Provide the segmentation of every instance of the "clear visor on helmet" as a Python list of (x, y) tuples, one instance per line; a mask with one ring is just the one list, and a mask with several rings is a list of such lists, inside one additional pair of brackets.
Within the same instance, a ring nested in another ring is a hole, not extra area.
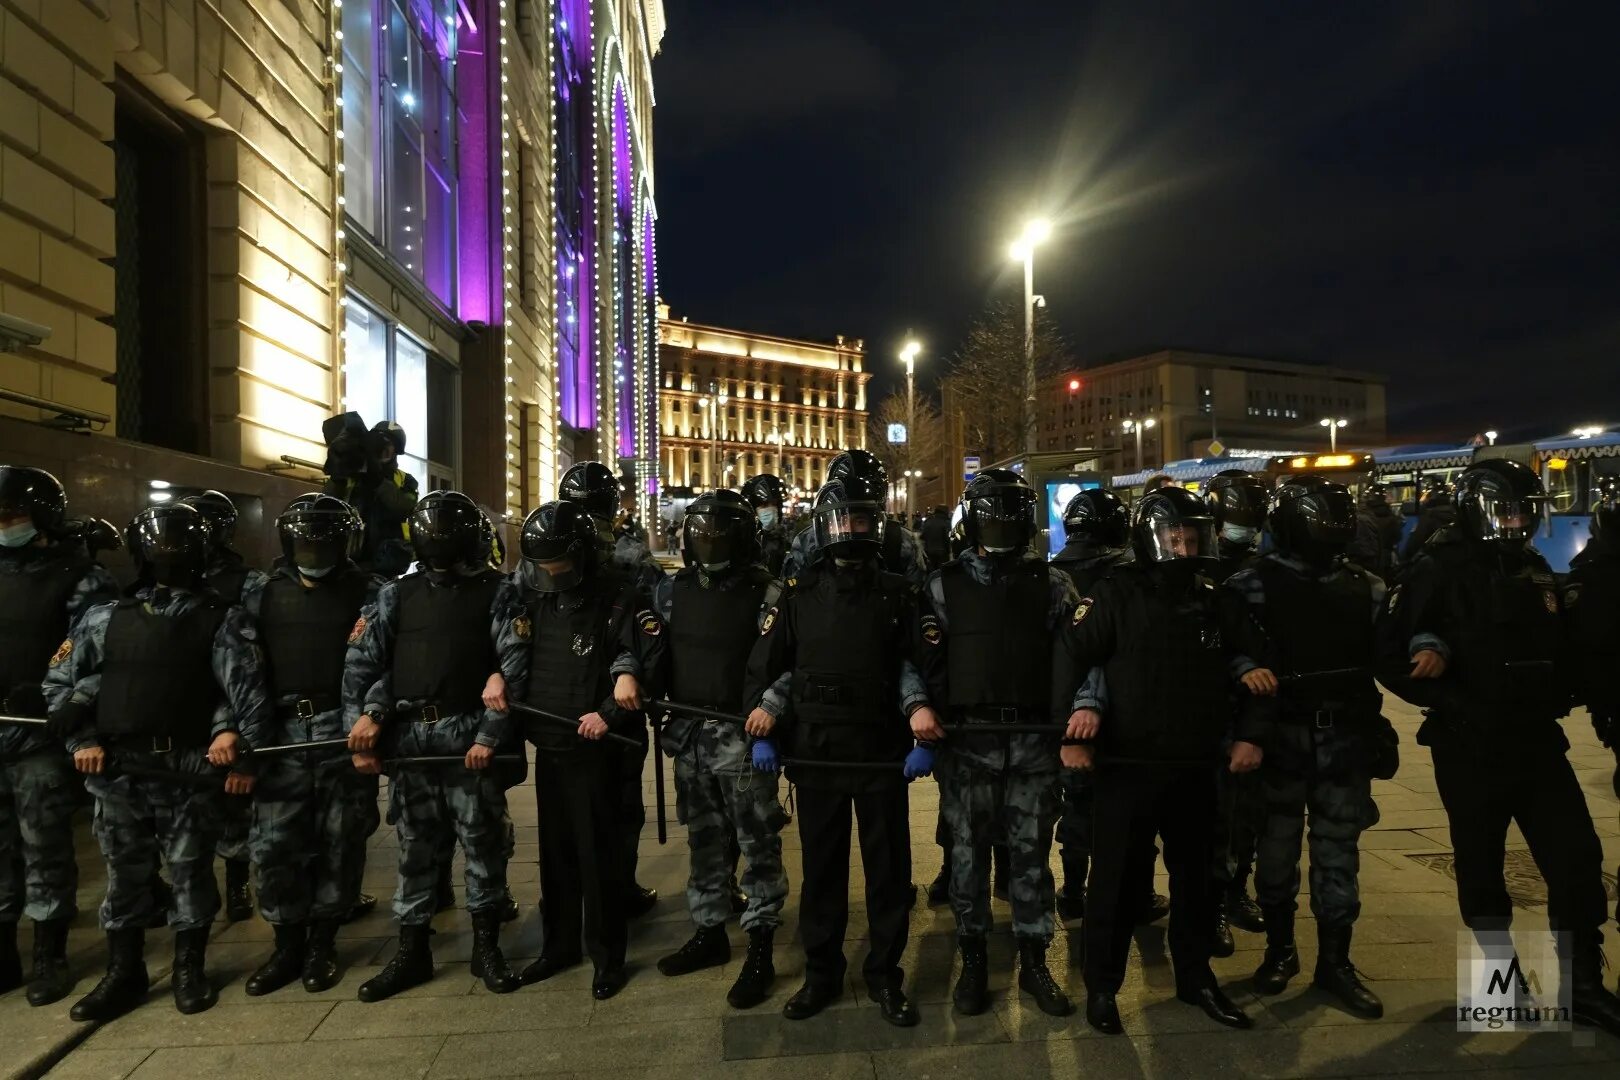
[(818, 540), (827, 545), (843, 545), (855, 543), (881, 543), (882, 519), (881, 507), (872, 503), (837, 503), (818, 508), (816, 512), (817, 520)]
[(1482, 497), (1480, 501), (1480, 522), (1483, 540), (1527, 540), (1532, 537), (1541, 520), (1544, 500), (1536, 498), (1506, 499)]
[(693, 561), (701, 566), (716, 567), (728, 564), (736, 557), (734, 522), (711, 513), (693, 513), (684, 518), (684, 536), (686, 549)]
[(1147, 536), (1149, 561), (1157, 563), (1171, 562), (1176, 560), (1214, 557), (1216, 553), (1214, 525), (1212, 519), (1198, 518), (1179, 522), (1155, 523)]

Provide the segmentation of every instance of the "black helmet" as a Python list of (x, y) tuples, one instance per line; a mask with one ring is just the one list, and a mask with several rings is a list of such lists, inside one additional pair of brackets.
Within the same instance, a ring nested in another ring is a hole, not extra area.
[(1209, 560), (1216, 558), (1214, 520), (1209, 505), (1199, 496), (1171, 483), (1145, 494), (1136, 503), (1132, 523), (1132, 542), (1136, 561), (1144, 566), (1181, 561)]
[(769, 506), (782, 507), (785, 503), (787, 492), (786, 486), (782, 480), (774, 474), (762, 473), (751, 478), (744, 483), (741, 489), (741, 495), (754, 510)]
[(217, 490), (209, 489), (200, 494), (182, 498), (179, 503), (193, 507), (201, 514), (208, 524), (214, 550), (230, 548), (239, 515), (231, 499)]
[(1356, 536), (1357, 520), (1354, 500), (1345, 486), (1319, 476), (1307, 474), (1290, 478), (1279, 487), (1272, 500), (1269, 515), (1270, 530), (1278, 552), (1320, 563), (1344, 553)]
[(479, 567), (485, 565), (489, 544), (486, 520), (482, 512), (467, 495), (456, 491), (434, 490), (421, 497), (408, 521), (411, 542), (417, 560), (429, 569), (448, 570), (463, 567)]
[(687, 564), (699, 566), (712, 571), (752, 564), (759, 559), (759, 526), (753, 510), (744, 496), (729, 489), (718, 489), (695, 498), (686, 508), (682, 524), (683, 556)]
[(0, 466), (0, 517), (28, 516), (38, 533), (49, 535), (61, 529), (66, 509), (66, 497), (64, 487), (51, 473), (37, 468), (21, 466)]
[(874, 482), (882, 488), (877, 500), (881, 504), (887, 500), (889, 483), (886, 469), (880, 460), (870, 452), (862, 449), (850, 449), (837, 454), (828, 465), (826, 477), (827, 482), (858, 477), (870, 483)]
[(1375, 481), (1367, 484), (1362, 488), (1358, 504), (1365, 508), (1388, 504), (1388, 488), (1384, 483)]
[(201, 583), (209, 563), (213, 543), (212, 530), (202, 513), (192, 505), (182, 502), (149, 507), (138, 514), (126, 529), (126, 540), (140, 577), (159, 585), (192, 588)]
[[(577, 586), (594, 567), (597, 548), (596, 527), (592, 518), (578, 503), (559, 500), (543, 504), (527, 516), (521, 530), (519, 543), (523, 562), (519, 570), (522, 580), (530, 587), (541, 592), (560, 592)], [(568, 570), (554, 574), (537, 564), (570, 559), (572, 566)]]
[(1080, 491), (1070, 499), (1063, 511), (1063, 525), (1067, 540), (1085, 540), (1103, 547), (1118, 548), (1126, 545), (1129, 538), (1129, 513), (1123, 501), (1112, 492), (1097, 487)]
[(879, 487), (886, 487), (870, 476), (851, 475), (841, 480), (829, 481), (818, 491), (812, 511), (817, 549), (833, 559), (857, 559), (876, 556), (881, 552), (886, 522), (882, 507), (883, 497)]
[(1250, 528), (1258, 531), (1266, 520), (1268, 493), (1265, 483), (1253, 475), (1235, 469), (1220, 473), (1203, 482), (1202, 493), (1211, 510), (1218, 530), (1229, 524)]
[(308, 577), (320, 578), (350, 558), (357, 526), (356, 519), (349, 504), (335, 497), (321, 494), (306, 494), (295, 498), (275, 521), (285, 563)]
[(100, 518), (92, 518), (83, 520), (81, 527), (81, 535), (89, 555), (93, 558), (103, 551), (116, 551), (124, 548), (124, 536), (110, 521)]
[(396, 455), (403, 455), (406, 449), (407, 439), (405, 429), (396, 422), (389, 420), (377, 422), (370, 430), (370, 434), (379, 439), (385, 439), (392, 443)]
[(620, 489), (613, 473), (599, 461), (587, 461), (573, 465), (564, 473), (559, 486), (558, 499), (579, 504), (593, 517), (602, 521), (613, 521), (620, 507)]
[(1519, 462), (1503, 458), (1480, 460), (1466, 469), (1457, 478), (1455, 492), (1458, 525), (1464, 535), (1473, 540), (1495, 542), (1513, 546), (1522, 545), (1532, 537), (1542, 518), (1546, 500), (1542, 482), (1534, 470)]
[(1595, 478), (1591, 504), (1591, 534), (1593, 538), (1605, 537), (1605, 542), (1620, 542), (1620, 476), (1605, 475)]
[(1011, 470), (994, 468), (981, 471), (966, 486), (960, 500), (964, 510), (965, 535), (970, 547), (997, 553), (1021, 552), (1032, 543), (1036, 529), (1036, 495), (1023, 476)]

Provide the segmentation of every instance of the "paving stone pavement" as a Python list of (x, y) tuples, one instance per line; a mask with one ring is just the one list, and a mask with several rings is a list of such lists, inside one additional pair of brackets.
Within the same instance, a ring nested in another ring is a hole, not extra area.
[[(152, 1001), (131, 1015), (95, 1030), (67, 1019), (69, 1004), (31, 1010), (18, 991), (0, 998), (0, 1077), (48, 1075), (69, 1080), (333, 1077), (433, 1078), (533, 1076), (698, 1077), (821, 1080), (1096, 1074), (1112, 1077), (1328, 1077), (1463, 1072), (1473, 1077), (1566, 1080), (1620, 1077), (1620, 1040), (1599, 1034), (1464, 1034), (1454, 1026), (1457, 914), (1451, 878), (1408, 856), (1448, 852), (1449, 840), (1427, 752), (1412, 740), (1420, 716), (1393, 700), (1389, 712), (1403, 738), (1403, 771), (1375, 788), (1384, 818), (1362, 846), (1364, 914), (1356, 933), (1355, 960), (1387, 1005), (1384, 1019), (1369, 1023), (1346, 1015), (1308, 985), (1316, 947), (1304, 896), (1299, 936), (1305, 973), (1284, 995), (1260, 1000), (1246, 988), (1264, 939), (1239, 931), (1235, 956), (1214, 962), (1218, 974), (1257, 1021), (1253, 1032), (1226, 1032), (1175, 999), (1162, 926), (1143, 929), (1121, 1001), (1126, 1037), (1098, 1037), (1079, 1016), (1056, 1021), (1018, 999), (1005, 904), (995, 905), (1000, 931), (992, 946), (994, 1008), (982, 1017), (955, 1017), (948, 1006), (955, 957), (950, 913), (917, 903), (905, 964), (924, 1022), (910, 1031), (886, 1026), (852, 980), (842, 1001), (814, 1020), (790, 1024), (778, 1010), (803, 977), (792, 894), (778, 941), (778, 979), (770, 1002), (746, 1014), (727, 1007), (723, 996), (740, 965), (745, 937), (732, 925), (733, 962), (680, 979), (661, 977), (653, 962), (687, 937), (684, 830), (672, 821), (668, 845), (659, 846), (650, 821), (643, 838), (641, 880), (662, 893), (655, 911), (632, 928), (630, 985), (618, 998), (598, 1004), (589, 996), (589, 965), (512, 995), (489, 995), (467, 970), (471, 926), (459, 908), (435, 920), (435, 980), (392, 1001), (363, 1006), (354, 992), (394, 951), (394, 928), (386, 906), (394, 884), (395, 840), (386, 825), (375, 837), (365, 884), (382, 899), (378, 911), (340, 932), (344, 982), (326, 994), (309, 995), (296, 986), (265, 998), (248, 999), (241, 984), (267, 953), (271, 931), (262, 920), (217, 926), (208, 966), (221, 990), (221, 1004), (202, 1016), (180, 1017), (167, 995), (169, 934), (151, 934)], [(510, 877), (524, 911), (502, 936), (509, 956), (520, 962), (538, 955), (537, 830), (531, 787), (512, 792), (518, 846)], [(1614, 756), (1596, 743), (1583, 713), (1567, 720), (1573, 760), (1602, 838), (1609, 872), (1620, 864), (1620, 809), (1610, 785)], [(103, 878), (86, 826), (80, 848), (84, 879), (71, 947), (82, 993), (96, 980), (104, 956), (93, 918)], [(911, 787), (915, 875), (920, 885), (932, 879), (941, 861), (932, 840), (938, 789), (925, 780)], [(1078, 997), (1077, 936), (1065, 929), (1053, 947), (1054, 969)], [(852, 873), (851, 962), (857, 973), (865, 930), (859, 867)], [(790, 879), (797, 885), (799, 842), (792, 826), (785, 834)], [(1520, 912), (1519, 927), (1545, 926), (1544, 911)], [(1620, 958), (1610, 924), (1610, 953)], [(1524, 847), (1515, 829), (1508, 846)]]

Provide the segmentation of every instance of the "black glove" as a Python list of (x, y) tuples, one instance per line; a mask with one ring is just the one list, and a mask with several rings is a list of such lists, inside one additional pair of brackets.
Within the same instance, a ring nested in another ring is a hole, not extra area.
[(50, 737), (64, 743), (81, 731), (94, 728), (94, 709), (90, 705), (70, 699), (49, 714), (46, 732)]
[(48, 714), (48, 708), (39, 683), (20, 683), (13, 687), (7, 695), (4, 702), (5, 711), (10, 715), (26, 718), (45, 718)]

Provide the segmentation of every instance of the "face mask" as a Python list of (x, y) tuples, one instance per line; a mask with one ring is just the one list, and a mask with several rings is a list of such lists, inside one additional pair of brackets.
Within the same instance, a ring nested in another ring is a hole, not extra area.
[(1259, 530), (1255, 527), (1229, 523), (1223, 525), (1221, 531), (1222, 538), (1233, 544), (1240, 546), (1247, 546), (1251, 544), (1257, 535)]
[(776, 509), (771, 507), (766, 507), (758, 510), (757, 515), (761, 527), (767, 529), (775, 526), (778, 520), (778, 513)]
[(30, 520), (18, 524), (0, 528), (0, 545), (9, 548), (20, 548), (31, 544), (38, 535), (38, 531)]
[(305, 567), (300, 565), (297, 569), (300, 575), (308, 579), (317, 580), (328, 576), (336, 567), (325, 567), (321, 568)]

